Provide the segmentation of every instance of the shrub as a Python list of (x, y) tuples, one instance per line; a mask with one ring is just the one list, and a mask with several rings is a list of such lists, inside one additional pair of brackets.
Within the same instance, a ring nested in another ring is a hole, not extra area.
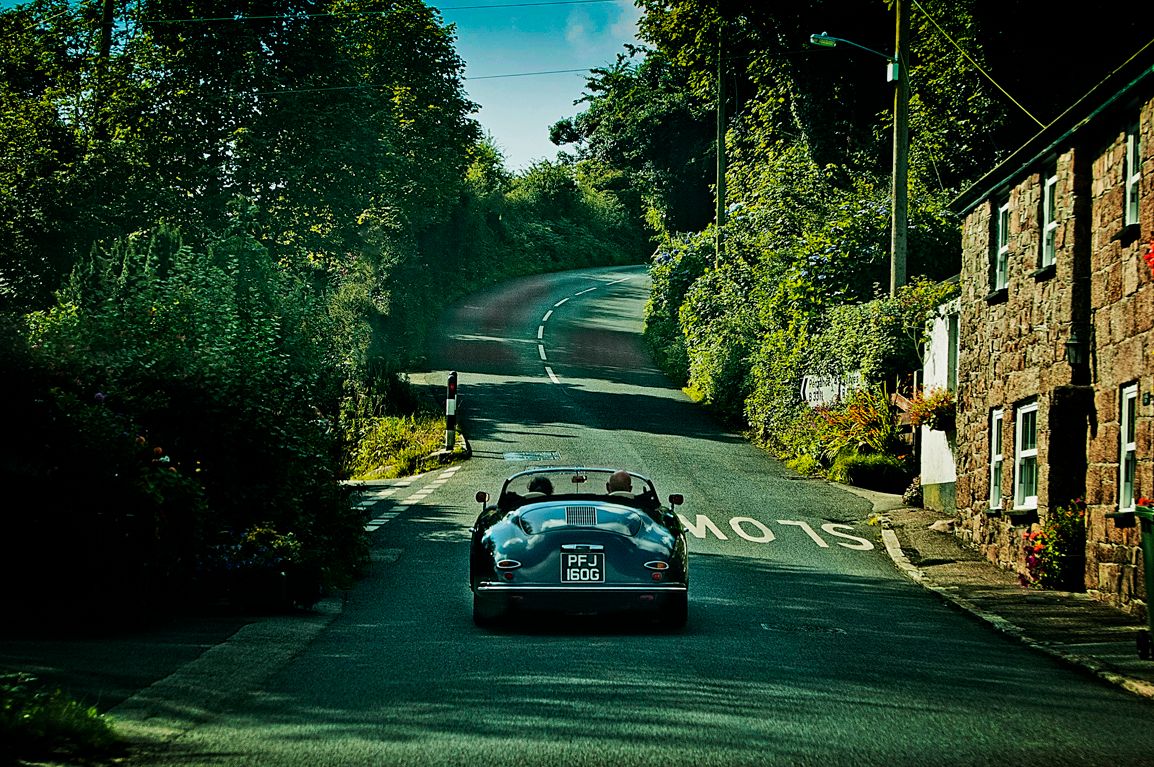
[(890, 493), (898, 493), (908, 486), (911, 478), (911, 473), (905, 460), (891, 455), (874, 453), (864, 454), (850, 452), (839, 456), (831, 467), (828, 474), (832, 480), (859, 487)]
[(806, 455), (802, 455), (785, 461), (786, 466), (799, 474), (806, 476), (819, 476), (824, 473), (824, 468), (819, 460), (812, 456)]
[(876, 386), (852, 391), (844, 402), (836, 406), (815, 408), (812, 415), (813, 425), (827, 460), (836, 460), (839, 456), (871, 453), (897, 455), (905, 451), (899, 434), (893, 406), (884, 387)]
[(23, 763), (27, 760), (63, 757), (78, 757), (89, 758), (112, 755), (123, 747), (123, 742), (106, 719), (93, 707), (86, 706), (67, 696), (58, 688), (48, 685), (32, 675), (20, 673), (0, 676), (0, 763)]
[(920, 477), (915, 476), (913, 480), (903, 493), (902, 498), (903, 503), (907, 506), (919, 508), (923, 506), (924, 500)]
[(1086, 535), (1086, 503), (1079, 498), (1051, 509), (1043, 523), (1023, 532), (1023, 545), (1026, 569), (1020, 577), (1021, 585), (1073, 591), (1083, 590), (1085, 583), (1084, 578)]

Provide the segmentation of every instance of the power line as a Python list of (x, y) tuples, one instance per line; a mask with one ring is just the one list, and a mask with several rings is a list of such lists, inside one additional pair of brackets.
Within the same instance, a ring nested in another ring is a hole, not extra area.
[[(343, 91), (369, 89), (385, 89), (395, 87), (390, 84), (359, 84), (347, 86), (324, 86), (308, 88), (290, 88), (268, 91), (254, 91), (251, 95), (266, 96)], [(589, 72), (592, 69), (568, 69), (558, 70), (512, 73), (475, 77), (464, 77), (463, 80), (485, 80), (560, 74), (580, 73)]]
[(464, 77), (463, 80), (483, 80), (509, 78), (544, 75), (563, 74), (571, 73), (588, 72), (592, 71), (592, 67), (583, 69), (573, 69), (527, 72), (494, 75), (474, 77)]
[[(178, 18), (150, 20), (143, 22), (149, 24), (168, 24), (214, 22), (238, 22), (268, 20), (283, 20), (287, 21), (308, 20), (316, 18), (354, 18), (358, 17), (390, 14), (393, 10), (381, 11), (358, 11), (343, 13), (316, 13), (285, 15), (266, 15), (246, 16), (238, 15), (223, 17), (198, 17), (183, 19)], [(433, 9), (442, 12), (449, 11), (540, 7), (628, 2), (625, 0), (539, 0), (535, 2), (528, 2), (501, 4), (489, 4), (445, 7), (439, 6), (428, 6)]]
[(975, 61), (941, 26), (921, 5), (917, 0), (913, 0), (913, 3), (950, 43), (959, 50), (963, 56), (968, 61), (1015, 105), (1021, 109), (1027, 116), (1042, 128), (1047, 127), (1035, 117)]

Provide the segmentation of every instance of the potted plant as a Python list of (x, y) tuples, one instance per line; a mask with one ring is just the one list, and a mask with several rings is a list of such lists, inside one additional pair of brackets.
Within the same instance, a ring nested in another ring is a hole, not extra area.
[(1066, 504), (1052, 508), (1044, 523), (1022, 533), (1026, 569), (1020, 580), (1024, 586), (1056, 589), (1068, 591), (1080, 591), (1084, 589), (1086, 530), (1086, 503), (1080, 497)]
[(956, 401), (952, 392), (943, 388), (919, 390), (910, 401), (908, 412), (910, 423), (914, 426), (925, 426), (931, 430), (946, 431), (953, 431), (956, 427)]

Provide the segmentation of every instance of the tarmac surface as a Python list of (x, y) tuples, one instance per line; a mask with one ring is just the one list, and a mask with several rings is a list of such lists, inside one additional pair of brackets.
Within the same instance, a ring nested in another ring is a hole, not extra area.
[[(341, 595), (324, 599), (308, 611), (285, 615), (216, 615), (183, 617), (155, 627), (62, 636), (58, 633), (13, 633), (12, 626), (0, 631), (0, 672), (23, 671), (58, 685), (74, 697), (110, 715), (118, 731), (134, 742), (156, 745), (172, 739), (225, 709), (232, 700), (259, 686), (313, 640), (342, 611)], [(1148, 623), (1082, 594), (1022, 588), (1016, 575), (994, 565), (946, 531), (941, 512), (902, 506), (901, 497), (844, 487), (873, 503), (888, 554), (900, 572), (961, 610), (1030, 646), (1106, 682), (1147, 698), (1154, 698), (1154, 660), (1140, 660), (1137, 651), (1137, 635)], [(387, 558), (389, 549), (375, 554)]]
[(1142, 660), (1138, 654), (1138, 634), (1149, 629), (1148, 622), (1081, 593), (1026, 588), (1021, 585), (1017, 575), (987, 560), (979, 551), (962, 543), (949, 529), (951, 521), (942, 511), (903, 507), (901, 497), (844, 487), (872, 501), (880, 521), (887, 552), (898, 568), (908, 577), (942, 597), (947, 602), (1032, 647), (1100, 679), (1148, 699), (1154, 699), (1154, 660)]

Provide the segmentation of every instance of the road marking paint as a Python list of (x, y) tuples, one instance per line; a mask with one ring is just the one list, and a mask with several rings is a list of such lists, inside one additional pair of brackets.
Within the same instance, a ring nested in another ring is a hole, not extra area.
[(560, 300), (553, 305), (554, 308), (559, 307), (570, 300), (570, 299), (571, 298), (567, 297)]
[(690, 523), (683, 515), (677, 514), (683, 525), (688, 529), (691, 534), (700, 539), (705, 539), (707, 529), (715, 535), (719, 540), (728, 540), (727, 536), (706, 516), (701, 514), (697, 515), (695, 523)]
[(551, 381), (555, 384), (560, 384), (559, 380), (552, 369), (548, 365), (545, 368), (547, 374)]
[(577, 297), (597, 290), (601, 286), (595, 286), (579, 292), (575, 293), (573, 297)]
[[(778, 539), (778, 535), (765, 523), (751, 517), (738, 516), (728, 519), (729, 526), (737, 536), (749, 542), (765, 544), (771, 543)], [(835, 542), (841, 547), (857, 551), (869, 551), (875, 548), (874, 544), (865, 538), (844, 531), (854, 530), (854, 525), (837, 523), (826, 523), (821, 525), (821, 529), (832, 536), (842, 539)], [(678, 513), (679, 518), (686, 531), (697, 539), (704, 540), (711, 535), (718, 540), (725, 541), (731, 540), (717, 524), (706, 515), (698, 514), (693, 521)], [(777, 524), (801, 529), (820, 548), (829, 549), (830, 545), (809, 523), (797, 520), (776, 520)]]
[[(741, 537), (751, 542), (758, 543), (770, 543), (776, 539), (774, 533), (763, 523), (751, 517), (735, 517), (730, 519), (729, 523), (731, 528)], [(760, 531), (760, 535), (756, 535), (751, 534), (744, 529), (747, 524), (752, 525)]]
[(545, 323), (549, 320), (553, 313), (553, 309), (549, 309), (541, 319), (541, 323)]
[(833, 523), (822, 524), (822, 529), (831, 535), (849, 540), (855, 541), (855, 543), (846, 543), (841, 541), (837, 541), (838, 545), (855, 550), (869, 551), (875, 548), (873, 543), (866, 539), (841, 532), (837, 528), (853, 529), (853, 525)]
[(538, 341), (543, 339), (544, 326), (539, 326), (537, 330), (537, 337)]
[(828, 548), (829, 544), (816, 533), (810, 525), (803, 521), (791, 520), (777, 520), (778, 524), (799, 527), (820, 547), (824, 548)]
[[(412, 493), (402, 501), (392, 506), (386, 511), (377, 512), (372, 519), (365, 523), (364, 528), (365, 532), (374, 532), (407, 510), (414, 504), (424, 500), (449, 481), (462, 466), (456, 465), (445, 469), (420, 489)], [(386, 487), (363, 487), (359, 490), (370, 497), (362, 499), (355, 505), (359, 510), (368, 511), (379, 502), (394, 494), (399, 490), (413, 486), (413, 479), (407, 479)]]
[(538, 350), (541, 361), (547, 361), (547, 359), (544, 344), (538, 344)]

